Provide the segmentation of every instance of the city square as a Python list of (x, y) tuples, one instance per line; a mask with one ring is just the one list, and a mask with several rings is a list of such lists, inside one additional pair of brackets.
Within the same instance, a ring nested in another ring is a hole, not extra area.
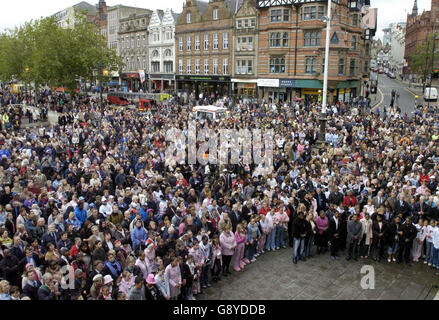
[[(0, 152), (0, 300), (41, 300), (60, 301), (83, 300), (177, 301), (350, 300), (439, 300), (439, 117), (438, 102), (439, 70), (438, 57), (439, 0), (266, 0), (164, 0), (160, 3), (100, 0), (95, 4), (65, 0), (44, 8), (29, 7), (23, 18), (0, 16)], [(191, 314), (183, 302), (175, 312)], [(4, 11), (17, 9), (12, 3)]]

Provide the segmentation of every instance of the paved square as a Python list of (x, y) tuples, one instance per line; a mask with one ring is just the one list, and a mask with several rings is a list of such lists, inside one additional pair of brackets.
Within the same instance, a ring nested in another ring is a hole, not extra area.
[[(439, 272), (426, 266), (422, 263), (416, 263), (409, 265), (384, 262), (378, 263), (371, 259), (354, 261), (346, 261), (343, 254), (338, 261), (331, 260), (328, 254), (322, 255), (316, 255), (312, 258), (294, 265), (291, 260), (291, 248), (273, 252), (268, 252), (258, 258), (256, 262), (247, 266), (243, 272), (237, 273), (233, 271), (233, 275), (223, 279), (218, 283), (213, 283), (211, 288), (205, 289), (203, 294), (198, 296), (197, 300), (351, 300), (355, 299), (366, 300), (383, 300), (390, 299), (413, 300), (432, 300), (439, 290), (433, 286), (439, 285)], [(375, 276), (375, 290), (363, 290), (360, 285), (362, 276), (361, 269), (365, 265), (374, 266)]]

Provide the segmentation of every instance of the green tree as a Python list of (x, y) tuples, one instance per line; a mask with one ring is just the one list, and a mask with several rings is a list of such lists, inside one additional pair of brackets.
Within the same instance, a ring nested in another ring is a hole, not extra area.
[(105, 37), (100, 34), (98, 27), (89, 22), (85, 15), (76, 13), (75, 22), (71, 28), (63, 28), (58, 26), (54, 17), (44, 18), (39, 20), (31, 21), (16, 29), (0, 35), (0, 79), (8, 81), (13, 79), (35, 84), (36, 88), (40, 85), (61, 86), (72, 90), (76, 89), (78, 78), (92, 79), (93, 71), (98, 69), (111, 71), (120, 70), (123, 62), (117, 55), (114, 49), (107, 49)]
[[(432, 70), (432, 60), (434, 40), (434, 35), (428, 35), (426, 39), (420, 44), (416, 48), (415, 53), (409, 56), (409, 68), (418, 75), (431, 74)], [(435, 62), (434, 64), (436, 67), (439, 56), (439, 53), (435, 53)], [(437, 51), (439, 48), (437, 40), (435, 46)]]

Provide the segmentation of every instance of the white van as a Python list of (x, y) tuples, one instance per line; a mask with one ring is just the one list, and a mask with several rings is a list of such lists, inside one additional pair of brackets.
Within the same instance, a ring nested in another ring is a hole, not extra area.
[(437, 101), (438, 97), (438, 92), (436, 88), (432, 87), (427, 87), (429, 88), (425, 88), (424, 95), (424, 100), (429, 101)]
[(196, 106), (198, 107), (194, 107), (193, 111), (195, 118), (203, 122), (208, 119), (213, 120), (219, 120), (225, 118), (227, 115), (227, 109), (222, 107), (210, 106)]

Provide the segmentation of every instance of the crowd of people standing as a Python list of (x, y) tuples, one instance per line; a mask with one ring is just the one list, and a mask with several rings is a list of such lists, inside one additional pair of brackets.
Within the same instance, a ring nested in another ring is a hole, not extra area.
[(262, 255), (292, 247), (292, 265), (329, 251), (328, 259), (337, 260), (344, 249), (348, 260), (371, 258), (393, 264), (423, 261), (427, 266), (439, 268), (439, 230), (437, 226), (439, 197), (438, 123), (432, 116), (405, 118), (397, 114), (384, 118), (377, 114), (361, 112), (354, 115), (341, 103), (330, 108), (326, 148), (316, 149), (319, 131), (318, 105), (306, 105), (302, 102), (286, 105), (258, 103), (229, 105), (229, 99), (222, 102), (229, 110), (229, 117), (216, 121), (207, 120), (203, 125), (212, 129), (264, 128), (275, 131), (274, 170), (265, 176), (257, 165), (193, 165), (179, 164), (166, 159), (166, 131), (171, 128), (178, 128), (186, 132), (192, 109), (176, 102), (158, 106), (142, 114), (130, 109), (101, 106), (94, 101), (65, 97), (49, 98), (50, 94), (40, 102), (46, 107), (58, 108), (61, 100), (64, 109), (58, 124), (15, 130), (4, 128), (0, 134), (0, 299), (63, 300), (91, 299), (98, 300), (192, 300), (215, 282), (228, 280), (231, 272), (243, 272)]

